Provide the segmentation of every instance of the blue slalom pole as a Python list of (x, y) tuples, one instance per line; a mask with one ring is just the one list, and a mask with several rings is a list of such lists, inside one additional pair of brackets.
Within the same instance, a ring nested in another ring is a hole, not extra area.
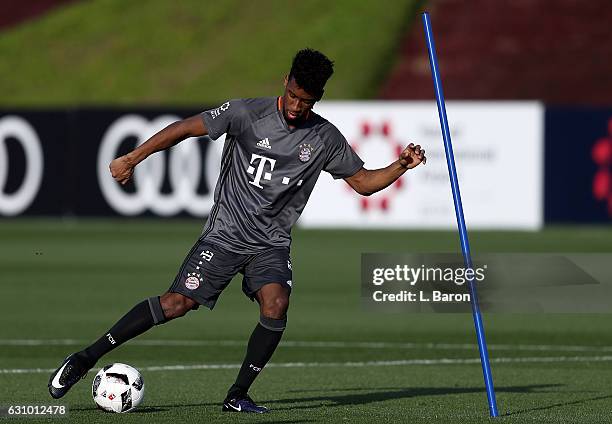
[[(433, 34), (429, 14), (425, 11), (422, 16), (431, 69), (444, 144), (457, 221), (462, 252), (466, 268), (472, 268), (472, 262), (468, 237), (464, 216), (460, 192), (447, 117), (443, 92), (438, 66)], [(468, 280), (468, 284), (470, 292), (472, 312), (476, 331), (478, 345), (488, 400), (489, 409), (491, 417), (498, 417), (498, 412), (490, 365), (483, 324), (475, 286), (472, 280)]]

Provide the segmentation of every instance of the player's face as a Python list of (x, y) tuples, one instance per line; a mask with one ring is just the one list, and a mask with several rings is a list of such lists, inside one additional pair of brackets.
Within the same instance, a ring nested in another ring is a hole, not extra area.
[(307, 115), (308, 111), (310, 111), (318, 99), (308, 93), (300, 87), (297, 84), (294, 78), (289, 79), (285, 78), (285, 91), (283, 97), (283, 113), (286, 120), (289, 124), (299, 124)]

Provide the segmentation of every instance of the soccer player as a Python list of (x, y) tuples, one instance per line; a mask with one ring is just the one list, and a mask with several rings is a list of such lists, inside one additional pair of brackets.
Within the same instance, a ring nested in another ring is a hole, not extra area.
[(257, 376), (268, 362), (280, 341), (287, 322), (287, 313), (293, 278), (290, 257), (291, 230), (305, 206), (321, 171), (326, 171), (336, 179), (342, 178), (359, 194), (368, 196), (389, 186), (408, 170), (426, 162), (425, 151), (419, 145), (409, 144), (395, 161), (384, 169), (368, 170), (337, 128), (311, 110), (324, 94), (324, 87), (333, 72), (333, 62), (317, 50), (305, 49), (298, 52), (284, 81), (284, 94), (280, 97), (229, 100), (219, 107), (169, 125), (131, 152), (112, 161), (110, 168), (112, 176), (123, 185), (131, 178), (135, 167), (153, 153), (167, 149), (187, 138), (207, 135), (214, 140), (226, 134), (219, 175), (214, 194), (215, 202), (202, 234), (189, 252), (168, 292), (140, 302), (90, 346), (67, 357), (50, 378), (48, 388), (52, 397), (60, 398), (92, 368), (101, 357), (116, 347), (158, 325), (182, 316), (202, 305), (212, 310), (221, 293), (237, 273), (243, 274), (242, 289), (249, 298), (258, 302), (260, 310), (259, 321), (249, 339), (243, 364), (223, 403), (222, 411), (265, 413), (268, 409), (257, 404), (248, 396), (248, 391)]

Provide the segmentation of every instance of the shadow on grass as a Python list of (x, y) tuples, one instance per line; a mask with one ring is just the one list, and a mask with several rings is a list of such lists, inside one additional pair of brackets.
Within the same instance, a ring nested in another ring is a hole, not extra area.
[[(162, 405), (143, 407), (137, 409), (129, 413), (129, 415), (149, 414), (169, 411), (170, 409), (175, 408), (217, 406), (219, 407), (219, 413), (221, 413), (220, 407), (220, 403), (201, 403), (199, 404), (184, 404)], [(307, 419), (299, 419), (295, 420), (289, 419), (291, 420), (276, 420), (270, 421), (266, 420), (266, 424), (298, 424), (315, 422), (315, 420)], [(84, 408), (71, 408), (70, 412), (81, 411), (97, 411), (111, 415), (114, 413), (99, 410), (99, 408), (93, 407), (86, 407)], [(268, 414), (264, 414), (263, 416), (268, 416)], [(237, 414), (228, 414), (233, 415)]]
[[(362, 393), (352, 393), (339, 395), (287, 398), (262, 402), (271, 404), (278, 403), (296, 404), (305, 403), (313, 403), (310, 405), (295, 405), (286, 408), (282, 407), (273, 409), (277, 410), (290, 409), (305, 409), (318, 408), (324, 405), (327, 407), (334, 406), (348, 406), (361, 405), (383, 401), (426, 396), (437, 396), (459, 394), (480, 393), (484, 393), (484, 387), (417, 387), (415, 388), (380, 388), (375, 391), (371, 389), (359, 389), (355, 388), (341, 389), (326, 389), (325, 392), (344, 391), (359, 391), (363, 390), (368, 392)], [(539, 385), (496, 387), (496, 393), (528, 393), (537, 392), (541, 393), (548, 389), (559, 387), (559, 384), (543, 384)]]
[[(280, 406), (271, 409), (279, 411), (301, 409), (315, 409), (323, 406), (327, 407), (361, 405), (390, 400), (428, 396), (438, 396), (458, 394), (484, 393), (484, 389), (480, 387), (436, 387), (402, 388), (379, 388), (375, 389), (367, 388), (345, 388), (317, 390), (324, 393), (333, 392), (361, 391), (365, 393), (353, 393), (338, 395), (324, 395), (308, 397), (296, 397), (261, 401), (262, 405), (277, 404), (291, 404), (291, 406), (284, 407)], [(558, 388), (560, 384), (544, 384), (539, 385), (496, 387), (496, 393), (546, 393), (547, 389)], [(183, 404), (153, 405), (161, 409), (203, 406), (217, 406), (221, 403), (203, 403), (199, 404)]]
[(599, 400), (612, 399), (612, 395), (608, 395), (604, 396), (600, 396), (582, 399), (573, 401), (563, 402), (537, 407), (508, 412), (501, 416), (510, 416), (528, 413), (529, 412), (547, 410), (559, 407), (574, 405), (584, 404), (590, 402)]
[[(328, 395), (324, 395), (305, 397), (294, 397), (261, 401), (264, 405), (275, 404), (279, 405), (270, 409), (274, 411), (308, 409), (314, 409), (322, 407), (337, 407), (361, 405), (391, 400), (429, 396), (438, 396), (477, 393), (484, 393), (483, 387), (425, 387), (409, 388), (383, 387), (374, 389), (368, 388), (347, 388), (327, 389), (317, 392), (332, 393)], [(555, 393), (562, 384), (541, 384), (537, 385), (511, 386), (496, 387), (496, 393)], [(135, 410), (132, 414), (145, 414), (163, 412), (176, 408), (195, 407), (220, 407), (220, 402), (213, 403), (184, 403), (152, 405)], [(561, 402), (543, 406), (508, 412), (501, 416), (509, 416), (573, 405), (577, 405), (599, 400), (612, 399), (612, 395), (606, 395), (565, 402)], [(313, 422), (310, 420), (300, 420), (274, 421), (281, 424)], [(76, 408), (70, 410), (74, 411), (96, 409), (95, 408)], [(333, 392), (345, 392), (345, 394), (334, 395)], [(285, 407), (277, 404), (292, 404)], [(299, 391), (305, 393), (312, 390)]]
[(141, 407), (143, 408), (138, 408), (135, 410), (130, 413), (132, 414), (150, 413), (154, 413), (168, 411), (168, 408), (148, 407)]

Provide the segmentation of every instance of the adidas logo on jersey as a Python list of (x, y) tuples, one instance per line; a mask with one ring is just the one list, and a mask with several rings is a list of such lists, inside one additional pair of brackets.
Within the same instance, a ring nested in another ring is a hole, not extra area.
[(257, 147), (267, 149), (271, 149), (271, 146), (268, 138), (267, 137), (263, 139), (258, 141), (256, 145)]

